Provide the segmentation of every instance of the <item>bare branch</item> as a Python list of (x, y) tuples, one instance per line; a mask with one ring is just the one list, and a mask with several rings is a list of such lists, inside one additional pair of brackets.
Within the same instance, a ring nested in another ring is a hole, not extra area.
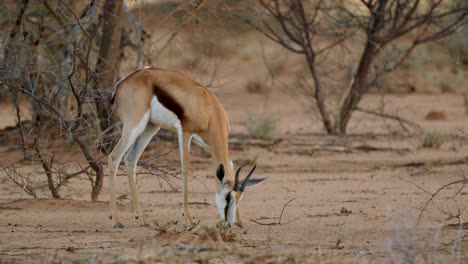
[(204, 0), (200, 0), (193, 11), (189, 11), (188, 9), (184, 9), (191, 14), (190, 15), (181, 25), (179, 25), (178, 29), (173, 32), (165, 43), (155, 56), (153, 60), (157, 61), (159, 57), (165, 50), (174, 39), (177, 35), (180, 32), (190, 24), (192, 20), (196, 18), (197, 17), (197, 13), (200, 11), (204, 4)]
[(290, 203), (296, 199), (297, 198), (293, 198), (287, 202), (283, 207), (279, 217), (278, 218), (278, 222), (275, 222), (263, 223), (253, 219), (250, 219), (250, 221), (260, 225), (283, 225), (291, 223), (299, 219), (299, 217), (295, 218), (294, 219), (289, 221), (285, 223), (281, 223), (282, 217), (285, 209)]
[(468, 179), (466, 178), (464, 178), (464, 179), (456, 181), (451, 182), (446, 184), (442, 186), (434, 192), (431, 196), (426, 202), (422, 209), (421, 210), (420, 214), (418, 216), (417, 223), (416, 221), (415, 228), (419, 225), (419, 224), (422, 218), (423, 213), (425, 212), (428, 206), (439, 193), (443, 190), (453, 185), (459, 184), (463, 184), (463, 186), (467, 184), (468, 184)]
[(384, 118), (391, 119), (397, 121), (404, 130), (407, 131), (406, 125), (408, 125), (414, 129), (415, 129), (417, 133), (421, 133), (424, 131), (420, 126), (415, 123), (398, 116), (379, 112), (366, 109), (363, 109), (357, 106), (355, 110), (361, 112), (377, 116)]
[(76, 22), (79, 27), (84, 35), (89, 39), (91, 39), (91, 35), (85, 30), (81, 23), (79, 18), (75, 12), (65, 1), (61, 0), (59, 0), (63, 5), (67, 7), (67, 8), (72, 14), (75, 19)]

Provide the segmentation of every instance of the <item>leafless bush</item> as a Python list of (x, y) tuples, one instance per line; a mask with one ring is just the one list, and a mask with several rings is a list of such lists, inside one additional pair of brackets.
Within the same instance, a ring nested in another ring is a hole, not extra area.
[[(33, 109), (33, 119), (27, 128), (20, 118), (20, 112), (17, 103), (17, 123), (22, 145), (24, 160), (39, 161), (48, 180), (50, 190), (54, 198), (60, 197), (53, 184), (52, 170), (55, 154), (47, 150), (50, 146), (46, 144), (52, 141), (55, 135), (65, 140), (77, 143), (96, 174), (96, 180), (92, 182), (93, 191), (92, 198), (96, 200), (102, 187), (103, 170), (101, 165), (97, 163), (96, 155), (91, 148), (92, 144), (89, 139), (93, 133), (92, 119), (88, 117), (92, 110), (92, 104), (99, 103), (99, 98), (91, 95), (90, 90), (92, 76), (90, 55), (94, 45), (94, 40), (100, 24), (94, 12), (87, 11), (95, 17), (88, 17), (94, 27), (91, 33), (87, 31), (75, 12), (66, 2), (62, 1), (51, 7), (47, 1), (40, 4), (23, 1), (15, 23), (8, 37), (9, 44), (5, 48), (3, 75), (2, 85), (10, 91), (15, 102), (19, 95), (25, 95), (31, 102)], [(62, 26), (61, 30), (68, 33), (57, 36), (65, 43), (61, 48), (46, 42), (46, 26)], [(61, 17), (59, 14), (75, 17), (75, 24), (70, 25), (63, 21), (68, 17)], [(33, 13), (49, 10), (49, 16), (36, 17)], [(34, 36), (28, 41), (24, 41), (18, 34)], [(13, 74), (10, 69), (16, 70)]]
[[(441, 1), (368, 0), (354, 1), (339, 0), (293, 1), (285, 0), (263, 1), (259, 2), (263, 9), (251, 8), (262, 18), (249, 21), (251, 25), (261, 32), (267, 37), (291, 52), (303, 56), (306, 60), (311, 81), (300, 87), (304, 95), (316, 104), (326, 131), (332, 134), (344, 134), (352, 114), (357, 108), (362, 97), (384, 76), (401, 66), (415, 48), (421, 44), (436, 41), (456, 33), (466, 24), (468, 5), (467, 1)], [(337, 103), (330, 102), (330, 91), (334, 89), (339, 91)], [(330, 56), (331, 52), (338, 56)]]
[(28, 175), (23, 175), (18, 173), (15, 166), (3, 167), (2, 165), (2, 169), (6, 174), (9, 179), (19, 187), (27, 194), (35, 198), (36, 200), (38, 197), (36, 192), (37, 186), (37, 184), (32, 181), (31, 177), (31, 173), (26, 174)]
[[(120, 18), (123, 1), (91, 1), (77, 9), (81, 5), (62, 0), (56, 2), (23, 0), (16, 5), (7, 3), (4, 7), (15, 16), (13, 20), (8, 17), (1, 17), (2, 23), (9, 26), (9, 30), (0, 33), (3, 46), (0, 67), (0, 85), (8, 91), (16, 107), (17, 121), (17, 129), (23, 153), (23, 159), (41, 164), (50, 192), (54, 198), (59, 198), (58, 188), (64, 182), (54, 180), (54, 173), (60, 179), (60, 168), (55, 162), (56, 150), (63, 145), (72, 143), (77, 145), (89, 165), (78, 173), (65, 173), (67, 179), (87, 172), (92, 186), (91, 198), (96, 201), (103, 186), (104, 171), (100, 158), (112, 142), (105, 134), (110, 130), (109, 119), (109, 105), (106, 92), (110, 90), (116, 76), (120, 56), (121, 30)], [(32, 105), (33, 118), (29, 123), (21, 120), (20, 97), (25, 97)], [(12, 176), (15, 170), (11, 166), (6, 169)], [(25, 176), (26, 183), (18, 179), (17, 184), (28, 183), (29, 176)], [(27, 191), (34, 196), (33, 186)]]
[[(150, 36), (123, 0), (57, 1), (37, 1), (24, 0), (10, 3), (1, 2), (0, 5), (7, 13), (0, 13), (0, 24), (6, 29), (0, 31), (0, 90), (11, 98), (16, 107), (17, 126), (15, 132), (19, 139), (19, 148), (22, 152), (23, 160), (40, 164), (42, 169), (38, 174), (43, 175), (52, 196), (56, 198), (60, 197), (58, 190), (67, 180), (83, 174), (91, 181), (91, 200), (96, 200), (102, 190), (105, 164), (101, 160), (110, 151), (118, 134), (118, 124), (112, 125), (111, 118), (110, 97), (114, 82), (117, 80), (122, 59), (135, 68), (150, 64), (152, 59), (156, 60), (172, 42), (176, 35), (196, 19), (199, 11), (205, 7), (203, 0), (193, 0), (182, 1), (169, 12), (163, 21), (176, 13), (182, 13), (180, 25), (173, 30), (165, 31), (164, 36), (153, 41), (147, 41)], [(143, 173), (160, 176), (159, 179), (167, 182), (174, 191), (178, 188), (171, 178), (177, 173), (173, 168), (159, 167), (150, 164), (149, 160), (140, 162)], [(79, 164), (72, 169), (65, 170), (59, 154), (75, 145), (86, 161), (86, 167)], [(18, 162), (4, 169), (15, 184), (27, 187), (28, 192), (34, 196), (36, 186), (32, 183), (30, 174), (23, 174), (14, 169), (22, 163)], [(21, 105), (23, 100), (27, 100), (33, 114), (31, 121), (24, 120)]]

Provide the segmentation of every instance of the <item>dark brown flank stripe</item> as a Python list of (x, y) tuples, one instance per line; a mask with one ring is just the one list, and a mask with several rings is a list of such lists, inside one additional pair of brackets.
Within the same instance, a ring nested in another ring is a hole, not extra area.
[(184, 117), (184, 111), (180, 104), (169, 94), (158, 86), (154, 85), (153, 87), (153, 91), (154, 95), (158, 98), (158, 100), (164, 107), (168, 109), (175, 114), (178, 118), (178, 119), (182, 121)]

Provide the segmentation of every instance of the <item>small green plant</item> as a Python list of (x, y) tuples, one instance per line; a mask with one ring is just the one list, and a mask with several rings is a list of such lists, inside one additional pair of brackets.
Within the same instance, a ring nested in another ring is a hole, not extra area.
[(255, 138), (265, 139), (269, 139), (273, 138), (274, 133), (276, 129), (276, 121), (273, 119), (265, 117), (252, 117), (247, 120), (247, 127), (249, 135)]
[(172, 226), (176, 226), (178, 223), (178, 221), (176, 220), (166, 220), (154, 219), (153, 222), (155, 226), (155, 229), (162, 233), (167, 233), (169, 228)]
[[(345, 223), (341, 223), (343, 224), (338, 224), (338, 229), (339, 227), (338, 234), (338, 238), (335, 244), (332, 248), (336, 249), (340, 249), (340, 250), (344, 248), (344, 247), (342, 244), (344, 240), (345, 236), (344, 231), (344, 227)], [(348, 211), (347, 209), (343, 207), (340, 212), (342, 214), (344, 209), (347, 213)]]
[(217, 232), (221, 237), (223, 241), (234, 241), (236, 237), (235, 233), (232, 230), (230, 225), (228, 221), (222, 220), (221, 220), (216, 224), (215, 229)]
[(427, 148), (437, 148), (447, 141), (447, 137), (445, 135), (435, 132), (427, 132), (422, 135), (421, 142), (422, 147)]
[(236, 236), (234, 232), (232, 230), (230, 225), (228, 221), (222, 220), (221, 220), (213, 227), (202, 226), (194, 231), (194, 234), (200, 238), (202, 240), (218, 241), (225, 242), (231, 242), (236, 240)]
[(216, 225), (216, 228), (218, 231), (225, 232), (230, 229), (231, 226), (230, 226), (229, 222), (224, 220), (220, 220)]

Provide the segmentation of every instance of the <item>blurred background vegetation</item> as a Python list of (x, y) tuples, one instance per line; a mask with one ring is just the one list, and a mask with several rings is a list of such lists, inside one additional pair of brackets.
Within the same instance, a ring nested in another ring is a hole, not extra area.
[[(113, 88), (113, 83), (135, 69), (146, 65), (177, 70), (188, 74), (215, 92), (230, 90), (234, 93), (263, 94), (267, 98), (275, 86), (292, 95), (299, 95), (297, 100), (321, 113), (326, 133), (346, 134), (346, 124), (339, 124), (345, 118), (351, 118), (339, 107), (347, 94), (356, 95), (352, 87), (356, 81), (366, 45), (371, 45), (375, 56), (369, 62), (368, 73), (362, 76), (362, 93), (456, 93), (461, 95), (467, 92), (468, 36), (467, 16), (468, 4), (467, 0), (427, 1), (399, 1), (357, 0), (309, 1), (162, 0), (44, 0), (0, 1), (0, 107), (11, 109), (1, 125), (5, 131), (2, 142), (16, 142), (16, 149), (23, 153), (23, 160), (38, 162), (46, 176), (48, 186), (54, 197), (60, 196), (57, 190), (70, 178), (83, 173), (89, 176), (92, 188), (92, 199), (97, 199), (101, 189), (104, 172), (102, 159), (112, 147), (119, 133), (119, 125), (110, 122), (109, 98)], [(64, 170), (54, 159), (64, 145), (78, 147), (88, 165), (77, 171)], [(248, 133), (254, 137), (270, 139), (275, 133), (275, 117), (261, 116), (245, 120)], [(294, 40), (294, 36), (302, 39), (307, 35), (313, 36), (313, 41), (305, 44)], [(346, 111), (353, 112), (357, 106), (358, 100), (352, 102)], [(323, 90), (317, 95), (317, 78)]]

